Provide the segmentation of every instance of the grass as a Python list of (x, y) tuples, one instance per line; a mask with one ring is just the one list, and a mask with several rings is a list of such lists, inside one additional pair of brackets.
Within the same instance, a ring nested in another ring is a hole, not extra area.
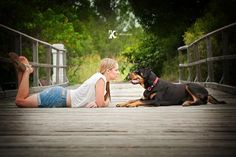
[[(68, 74), (67, 74), (71, 85), (75, 84), (82, 83), (99, 70), (99, 67), (101, 59), (100, 55), (96, 54), (91, 54), (82, 57), (78, 60), (73, 62), (78, 63), (73, 66), (70, 66), (68, 70)], [(116, 59), (118, 61), (120, 74), (116, 81), (112, 81), (115, 82), (124, 82), (130, 70), (131, 64), (126, 61), (126, 59), (121, 56), (118, 56), (113, 59)]]
[(168, 81), (173, 82), (179, 82), (179, 67), (178, 69), (179, 62), (178, 57), (179, 56), (175, 57), (164, 62), (163, 67), (163, 71), (162, 76), (161, 78)]

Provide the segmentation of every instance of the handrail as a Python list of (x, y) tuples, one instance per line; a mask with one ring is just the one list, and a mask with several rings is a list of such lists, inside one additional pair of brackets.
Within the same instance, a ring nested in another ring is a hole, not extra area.
[(4, 25), (0, 24), (0, 27), (2, 27), (6, 29), (16, 33), (17, 34), (21, 35), (27, 38), (37, 42), (46, 45), (44, 46), (49, 46), (54, 49), (57, 50), (61, 51), (65, 51), (65, 49), (60, 49), (56, 47), (55, 47), (52, 45), (48, 43), (35, 38), (30, 36), (26, 34), (11, 28)]
[[(23, 39), (31, 42), (32, 43), (32, 47), (26, 47), (29, 48), (27, 49), (32, 48), (32, 54), (33, 60), (34, 61), (30, 62), (34, 68), (33, 79), (33, 83), (32, 87), (37, 88), (37, 87), (43, 85), (40, 83), (39, 72), (39, 68), (45, 68), (46, 70), (46, 86), (57, 85), (64, 85), (68, 84), (68, 80), (66, 76), (66, 67), (67, 69), (66, 60), (66, 49), (62, 48), (59, 48), (49, 43), (40, 40), (30, 36), (26, 34), (16, 30), (4, 25), (0, 24), (0, 27), (3, 28), (8, 31), (12, 32), (17, 35), (20, 35), (18, 36), (14, 36), (15, 40), (18, 41), (17, 45), (15, 44), (18, 47), (15, 47), (15, 52), (21, 54), (22, 54), (23, 43)], [(39, 54), (40, 52), (44, 54), (45, 54), (45, 62), (47, 63), (40, 63), (39, 60)], [(52, 68), (56, 68), (56, 78), (55, 82), (52, 83)], [(55, 63), (51, 63), (51, 61), (53, 57), (52, 50), (56, 50), (55, 51), (56, 58)], [(60, 74), (63, 73), (63, 78), (60, 78), (59, 74)]]
[(192, 42), (191, 44), (182, 46), (178, 48), (179, 56), (179, 82), (198, 82), (204, 84), (205, 86), (219, 89), (223, 89), (224, 91), (236, 94), (236, 83), (234, 78), (230, 78), (230, 75), (235, 75), (234, 69), (230, 66), (235, 65), (236, 55), (235, 41), (236, 39), (235, 35), (236, 31), (236, 22), (231, 24), (223, 27), (209, 33)]

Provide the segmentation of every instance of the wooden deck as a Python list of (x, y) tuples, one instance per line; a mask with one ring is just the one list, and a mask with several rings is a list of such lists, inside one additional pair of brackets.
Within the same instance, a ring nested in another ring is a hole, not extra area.
[(135, 86), (128, 84), (111, 84), (112, 105), (108, 108), (97, 108), (93, 109), (77, 108), (26, 109), (15, 107), (13, 99), (6, 99), (0, 100), (0, 157), (18, 156), (27, 157), (31, 156), (36, 157), (41, 157), (46, 156), (51, 157), (55, 156), (64, 157), (78, 156), (87, 157), (121, 157), (126, 156), (141, 157), (162, 156), (185, 157), (197, 156), (201, 157), (210, 156), (236, 156), (236, 100), (235, 95), (230, 95), (225, 93), (208, 90), (217, 98), (227, 100), (228, 105), (205, 105), (189, 107), (174, 106), (160, 107), (119, 108), (115, 108), (115, 103), (141, 97), (143, 89), (139, 86)]

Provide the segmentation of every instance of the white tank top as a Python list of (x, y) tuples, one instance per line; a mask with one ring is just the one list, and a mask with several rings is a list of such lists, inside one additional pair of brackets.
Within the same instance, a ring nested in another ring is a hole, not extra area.
[(105, 96), (106, 92), (106, 77), (102, 74), (98, 72), (93, 75), (80, 86), (77, 88), (73, 90), (70, 90), (71, 103), (71, 107), (75, 108), (76, 107), (86, 107), (87, 104), (93, 101), (95, 101), (96, 97), (95, 90), (96, 82), (101, 78), (103, 79), (105, 83), (104, 94)]

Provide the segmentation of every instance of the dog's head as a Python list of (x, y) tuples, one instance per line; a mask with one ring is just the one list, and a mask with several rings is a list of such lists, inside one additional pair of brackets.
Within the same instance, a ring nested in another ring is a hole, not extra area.
[(139, 84), (145, 88), (145, 89), (150, 86), (153, 82), (154, 79), (155, 81), (156, 76), (152, 71), (150, 68), (139, 68), (133, 72), (132, 71), (129, 75), (130, 80), (132, 84)]

